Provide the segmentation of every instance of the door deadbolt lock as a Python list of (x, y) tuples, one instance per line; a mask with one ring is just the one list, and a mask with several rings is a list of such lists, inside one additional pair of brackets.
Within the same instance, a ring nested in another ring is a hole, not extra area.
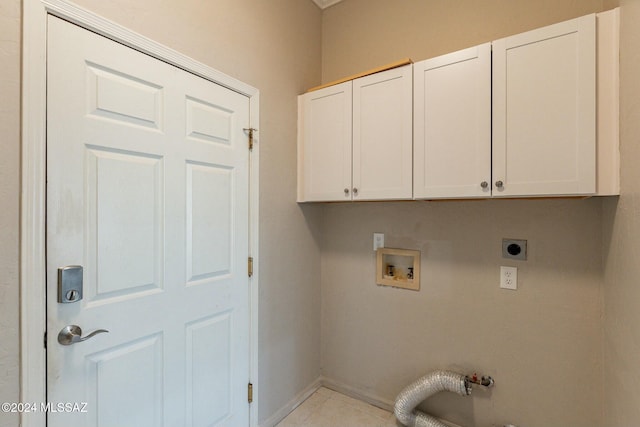
[(58, 303), (73, 303), (82, 300), (83, 296), (83, 266), (76, 266), (75, 265), (58, 268)]

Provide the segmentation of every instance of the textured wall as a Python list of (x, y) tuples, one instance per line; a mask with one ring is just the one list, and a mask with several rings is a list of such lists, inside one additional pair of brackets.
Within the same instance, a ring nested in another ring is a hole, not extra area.
[(640, 252), (640, 134), (640, 0), (621, 0), (621, 195), (618, 200), (607, 201), (604, 205), (604, 265), (605, 269), (604, 306), (604, 333), (605, 417), (607, 426), (616, 427), (638, 425), (640, 421), (640, 392), (637, 386), (640, 381), (640, 365), (638, 361), (640, 350), (640, 267), (638, 261)]
[[(0, 0), (0, 63), (2, 67), (0, 74), (0, 272), (0, 348), (0, 402), (17, 402), (19, 397), (19, 252), (19, 196), (20, 132), (20, 14), (21, 1), (17, 0)], [(0, 412), (0, 427), (12, 427), (19, 425), (17, 416)]]
[[(320, 263), (319, 244), (313, 234), (321, 212), (319, 207), (299, 208), (296, 203), (296, 145), (297, 95), (320, 81), (321, 11), (309, 0), (220, 0), (216, 1), (186, 0), (182, 1), (78, 0), (78, 4), (258, 88), (261, 92), (260, 153), (260, 318), (260, 421), (268, 417), (316, 379), (320, 373)], [(7, 398), (17, 398), (17, 320), (18, 306), (16, 221), (18, 213), (18, 81), (19, 57), (17, 53), (19, 36), (18, 0), (0, 0), (2, 7), (0, 15), (0, 55), (4, 67), (0, 84), (2, 117), (0, 187), (3, 208), (0, 217), (2, 275), (0, 279), (0, 305), (2, 390), (7, 386)]]
[(322, 80), (327, 82), (407, 57), (417, 61), (444, 54), (535, 28), (614, 7), (618, 0), (480, 0), (463, 0), (457, 1), (435, 0), (346, 0), (327, 9), (323, 17), (323, 39)]
[[(489, 394), (478, 390), (471, 399), (444, 393), (429, 401), (426, 410), (460, 425), (585, 426), (601, 426), (602, 389), (599, 385), (602, 369), (601, 340), (601, 200), (426, 202), (338, 204), (325, 208), (322, 272), (323, 300), (323, 376), (371, 397), (392, 402), (399, 391), (415, 379), (435, 369), (451, 369), (466, 373), (488, 373), (494, 377), (497, 385)], [(417, 292), (375, 286), (375, 255), (372, 248), (372, 232), (385, 232), (385, 246), (421, 250), (421, 291)], [(503, 237), (528, 239), (529, 254), (526, 263), (501, 259), (501, 241)], [(499, 289), (499, 265), (518, 266), (518, 291)]]
[[(323, 375), (330, 380), (373, 398), (390, 401), (411, 380), (433, 369), (452, 368), (464, 371), (486, 371), (495, 376), (498, 385), (490, 394), (478, 393), (472, 400), (442, 395), (428, 403), (428, 410), (462, 425), (501, 425), (508, 422), (518, 425), (602, 425), (603, 400), (602, 371), (602, 199), (551, 201), (508, 201), (335, 205), (325, 207), (322, 271), (323, 304), (322, 319)], [(615, 6), (615, 1), (584, 0), (504, 1), (494, 0), (450, 2), (441, 0), (398, 0), (391, 9), (385, 0), (346, 0), (326, 10), (323, 19), (323, 81), (328, 81), (407, 56), (419, 60)], [(386, 232), (387, 246), (422, 249), (423, 289), (418, 293), (376, 287), (374, 277), (374, 257), (371, 246), (373, 232)], [(499, 290), (499, 265), (515, 265), (499, 258), (502, 237), (529, 239), (531, 259), (519, 265), (519, 291)], [(592, 386), (581, 387), (586, 378), (592, 378)]]

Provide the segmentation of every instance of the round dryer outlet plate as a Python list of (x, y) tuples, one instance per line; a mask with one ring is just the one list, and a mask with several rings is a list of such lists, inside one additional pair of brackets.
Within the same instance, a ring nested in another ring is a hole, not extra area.
[(516, 260), (520, 260), (525, 261), (527, 258), (527, 240), (511, 239), (503, 238), (502, 243), (502, 254), (503, 258)]

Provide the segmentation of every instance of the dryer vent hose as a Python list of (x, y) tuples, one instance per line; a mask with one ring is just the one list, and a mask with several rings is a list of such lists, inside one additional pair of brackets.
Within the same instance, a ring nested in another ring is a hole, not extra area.
[(417, 380), (408, 386), (397, 396), (394, 408), (394, 412), (397, 419), (404, 425), (408, 427), (449, 427), (441, 421), (430, 415), (416, 410), (417, 406), (433, 395), (443, 391), (447, 391), (457, 393), (461, 395), (466, 396), (471, 394), (471, 385), (468, 378), (464, 375), (448, 371), (435, 371)]

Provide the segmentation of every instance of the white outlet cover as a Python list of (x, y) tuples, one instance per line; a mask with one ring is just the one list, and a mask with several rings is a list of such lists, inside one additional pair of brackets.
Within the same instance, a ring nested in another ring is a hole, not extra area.
[(384, 248), (384, 233), (373, 233), (373, 250), (375, 251), (379, 248)]
[(500, 287), (504, 289), (517, 290), (517, 267), (513, 267), (501, 266), (500, 269)]

